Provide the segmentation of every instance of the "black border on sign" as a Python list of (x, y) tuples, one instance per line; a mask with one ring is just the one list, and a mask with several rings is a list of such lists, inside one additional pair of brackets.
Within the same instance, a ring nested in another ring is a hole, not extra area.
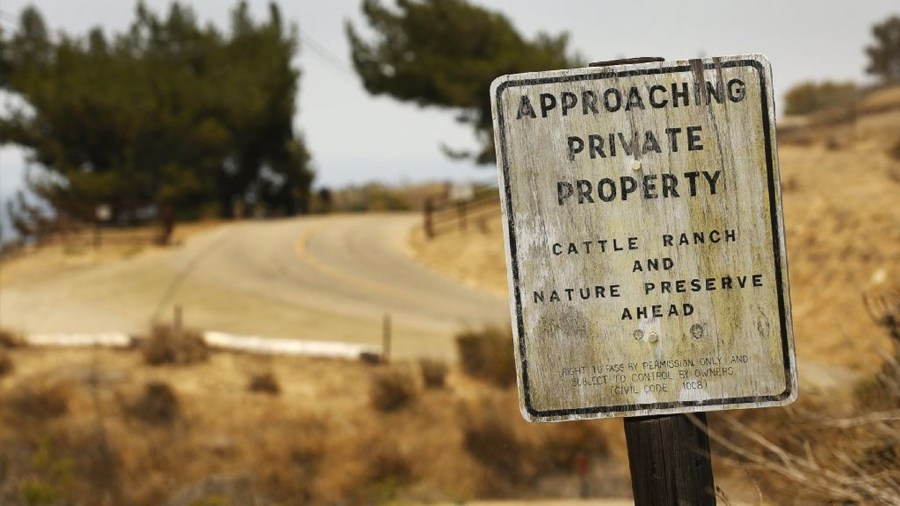
[(788, 339), (786, 305), (786, 294), (784, 289), (781, 248), (782, 241), (776, 202), (777, 182), (775, 178), (772, 142), (772, 129), (769, 115), (766, 73), (760, 61), (744, 59), (710, 63), (704, 63), (703, 68), (710, 71), (719, 68), (752, 67), (759, 73), (763, 132), (767, 171), (771, 229), (781, 333), (782, 355), (785, 378), (785, 390), (779, 394), (767, 396), (751, 396), (703, 400), (587, 407), (570, 409), (538, 410), (532, 406), (520, 285), (515, 222), (515, 217), (512, 207), (505, 119), (500, 95), (508, 88), (539, 84), (573, 82), (624, 77), (691, 72), (693, 68), (689, 65), (620, 71), (603, 70), (596, 72), (576, 75), (504, 81), (496, 87), (495, 95), (506, 206), (510, 255), (518, 335), (525, 409), (532, 416), (539, 418), (563, 418), (574, 415), (628, 412), (714, 406), (750, 407), (760, 403), (776, 403), (791, 397), (793, 384)]

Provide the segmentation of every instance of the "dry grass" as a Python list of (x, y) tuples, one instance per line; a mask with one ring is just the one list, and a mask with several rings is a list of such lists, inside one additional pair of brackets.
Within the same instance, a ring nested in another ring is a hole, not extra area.
[[(900, 505), (900, 347), (896, 347), (893, 355), (886, 356), (878, 372), (856, 384), (848, 402), (837, 402), (832, 398), (816, 395), (806, 396), (788, 410), (773, 411), (774, 416), (759, 416), (766, 411), (730, 412), (717, 417), (723, 428), (710, 431), (710, 437), (726, 460), (735, 467), (753, 474), (760, 484), (759, 490), (765, 490), (781, 503), (806, 504), (873, 504)], [(869, 302), (873, 319), (892, 339), (900, 339), (900, 300), (893, 291), (886, 302)]]
[(37, 379), (32, 381), (19, 383), (8, 399), (6, 407), (14, 416), (33, 421), (46, 421), (65, 416), (69, 411), (69, 401), (72, 386), (65, 382), (43, 379)]
[(153, 365), (188, 365), (204, 361), (208, 358), (209, 352), (200, 332), (192, 329), (178, 329), (169, 325), (155, 325), (151, 330), (150, 336), (143, 342), (142, 350), (146, 363)]
[(456, 337), (460, 365), (463, 371), (470, 376), (487, 381), (499, 387), (507, 387), (513, 385), (516, 380), (516, 373), (511, 330), (507, 328), (487, 327), (481, 330), (471, 330), (463, 332)]
[[(189, 368), (161, 368), (148, 366), (139, 352), (106, 350), (49, 350), (25, 349), (11, 351), (18, 367), (11, 377), (0, 383), (0, 398), (6, 399), (0, 421), (0, 459), (6, 467), (0, 479), (0, 504), (23, 505), (18, 488), (8, 497), (4, 487), (26, 483), (27, 493), (52, 495), (60, 504), (83, 505), (108, 504), (146, 506), (164, 504), (176, 498), (193, 501), (219, 496), (235, 504), (288, 504), (357, 504), (454, 502), (479, 497), (559, 497), (578, 494), (574, 463), (578, 453), (589, 452), (597, 470), (598, 489), (627, 495), (625, 472), (606, 451), (609, 436), (621, 429), (617, 424), (529, 425), (518, 416), (515, 391), (486, 385), (450, 367), (445, 377), (447, 389), (424, 388), (419, 364), (369, 365), (357, 362), (288, 358), (261, 359), (243, 354), (217, 353)], [(10, 399), (26, 385), (36, 384), (33, 378), (46, 378), (47, 389), (64, 388), (67, 411), (60, 415), (14, 415)], [(279, 396), (261, 395), (247, 390), (248, 372), (267, 369), (281, 383)], [(405, 405), (385, 411), (372, 401), (372, 388), (384, 377), (393, 393), (397, 384)], [(508, 446), (491, 437), (492, 426), (509, 435)], [(507, 472), (508, 451), (520, 456), (521, 462)], [(472, 446), (479, 437), (493, 445), (491, 453)], [(477, 414), (484, 403), (496, 424)]]
[[(895, 390), (899, 370), (894, 361), (893, 384), (888, 392), (883, 383), (874, 388), (882, 393), (874, 397), (876, 403), (869, 402), (871, 395), (860, 396), (860, 401), (849, 409), (828, 404), (830, 400), (823, 399), (801, 402), (792, 409), (763, 416), (734, 412), (718, 415), (710, 431), (710, 438), (716, 448), (717, 457), (735, 473), (749, 475), (757, 482), (764, 501), (779, 504), (873, 504), (900, 505), (900, 403), (900, 391)], [(871, 383), (861, 388), (870, 389), (876, 386)]]
[(14, 369), (14, 364), (10, 355), (8, 351), (4, 349), (0, 348), (0, 377), (6, 376), (12, 373)]
[[(509, 416), (517, 407), (516, 393), (509, 390), (494, 390), (485, 392), (463, 404), (459, 417), (465, 450), (482, 468), (478, 472), (483, 473), (486, 479), (479, 492), (483, 497), (516, 497), (517, 490), (528, 489), (538, 493), (545, 485), (544, 478), (565, 479), (573, 494), (577, 491), (577, 464), (580, 459), (592, 463), (591, 483), (595, 492), (617, 496), (628, 495), (624, 455), (615, 455), (612, 446), (622, 444), (621, 423), (613, 420), (554, 424), (529, 424), (518, 416)], [(601, 465), (610, 462), (616, 462), (610, 468)]]
[(282, 391), (277, 379), (272, 372), (262, 372), (251, 375), (248, 385), (248, 390), (252, 392), (263, 393), (273, 395), (277, 395)]
[(446, 387), (448, 368), (447, 363), (441, 360), (427, 358), (419, 360), (419, 367), (421, 371), (423, 383), (426, 388), (437, 389), (442, 389)]
[(24, 346), (25, 343), (20, 333), (10, 330), (11, 329), (0, 328), (0, 348), (9, 349), (18, 348)]
[(387, 412), (397, 411), (406, 407), (414, 401), (418, 393), (418, 388), (413, 371), (405, 365), (386, 365), (377, 370), (371, 379), (370, 396), (372, 405), (380, 411)]
[(143, 422), (154, 425), (164, 425), (174, 423), (180, 416), (180, 407), (177, 395), (170, 385), (164, 382), (154, 381), (146, 384), (142, 396), (128, 407), (128, 412), (135, 418)]

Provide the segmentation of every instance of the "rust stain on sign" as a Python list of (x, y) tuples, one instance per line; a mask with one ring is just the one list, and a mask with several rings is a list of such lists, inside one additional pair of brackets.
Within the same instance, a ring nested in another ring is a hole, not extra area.
[(796, 399), (797, 388), (779, 182), (770, 66), (762, 55), (745, 55), (697, 60), (668, 61), (512, 75), (496, 79), (491, 89), (522, 413), (530, 421), (550, 421), (784, 405)]

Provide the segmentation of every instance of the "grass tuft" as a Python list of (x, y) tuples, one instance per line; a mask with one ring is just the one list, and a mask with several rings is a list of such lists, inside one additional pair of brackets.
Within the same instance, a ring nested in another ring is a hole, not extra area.
[(142, 349), (145, 362), (151, 365), (189, 365), (207, 360), (209, 352), (200, 332), (192, 329), (178, 329), (169, 325), (157, 325), (152, 328), (150, 336), (145, 342)]
[(272, 372), (263, 372), (263, 373), (252, 374), (248, 386), (248, 390), (252, 392), (274, 395), (280, 394), (281, 390), (279, 383), (277, 379)]
[(448, 369), (447, 364), (443, 361), (435, 359), (426, 359), (419, 360), (419, 366), (421, 371), (424, 386), (429, 389), (442, 389), (446, 387), (446, 380)]
[(42, 380), (39, 380), (23, 385), (17, 390), (13, 392), (9, 400), (12, 413), (31, 419), (40, 420), (48, 420), (62, 417), (69, 412), (70, 385), (60, 382), (54, 382)]
[(164, 425), (171, 424), (180, 417), (180, 405), (176, 393), (167, 383), (156, 381), (146, 383), (143, 395), (129, 407), (128, 411), (137, 419), (151, 425)]
[(508, 387), (514, 384), (516, 380), (516, 375), (512, 337), (510, 329), (489, 326), (479, 331), (470, 330), (462, 333), (456, 337), (461, 367), (464, 373), (472, 377), (483, 380), (500, 387)]
[(369, 394), (372, 405), (378, 410), (384, 412), (398, 411), (410, 405), (418, 394), (415, 378), (408, 367), (389, 365), (377, 370), (373, 375)]

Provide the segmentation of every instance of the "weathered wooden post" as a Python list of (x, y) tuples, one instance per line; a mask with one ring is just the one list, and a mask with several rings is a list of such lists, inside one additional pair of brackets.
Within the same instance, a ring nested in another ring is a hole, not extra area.
[(491, 90), (505, 236), (521, 412), (527, 420), (542, 422), (624, 416), (636, 505), (716, 504), (704, 415), (705, 411), (786, 405), (796, 399), (797, 387), (769, 61), (759, 54), (667, 62), (656, 58), (601, 63), (605, 66), (501, 76)]
[(176, 337), (180, 337), (182, 329), (183, 324), (183, 320), (182, 309), (180, 305), (176, 304), (173, 309), (173, 330)]
[(392, 332), (391, 325), (391, 318), (390, 313), (386, 313), (383, 315), (382, 336), (382, 358), (385, 363), (389, 362), (390, 360)]
[(466, 233), (467, 228), (467, 202), (457, 202), (457, 212), (460, 232)]
[(434, 237), (433, 220), (433, 203), (432, 199), (428, 198), (424, 200), (423, 211), (423, 218), (424, 220), (423, 225), (425, 236), (430, 239)]
[(708, 435), (705, 431), (707, 417), (701, 412), (693, 415), (681, 414), (650, 417), (631, 417), (624, 420), (635, 505), (679, 505), (704, 506), (716, 504), (715, 489), (710, 455)]

